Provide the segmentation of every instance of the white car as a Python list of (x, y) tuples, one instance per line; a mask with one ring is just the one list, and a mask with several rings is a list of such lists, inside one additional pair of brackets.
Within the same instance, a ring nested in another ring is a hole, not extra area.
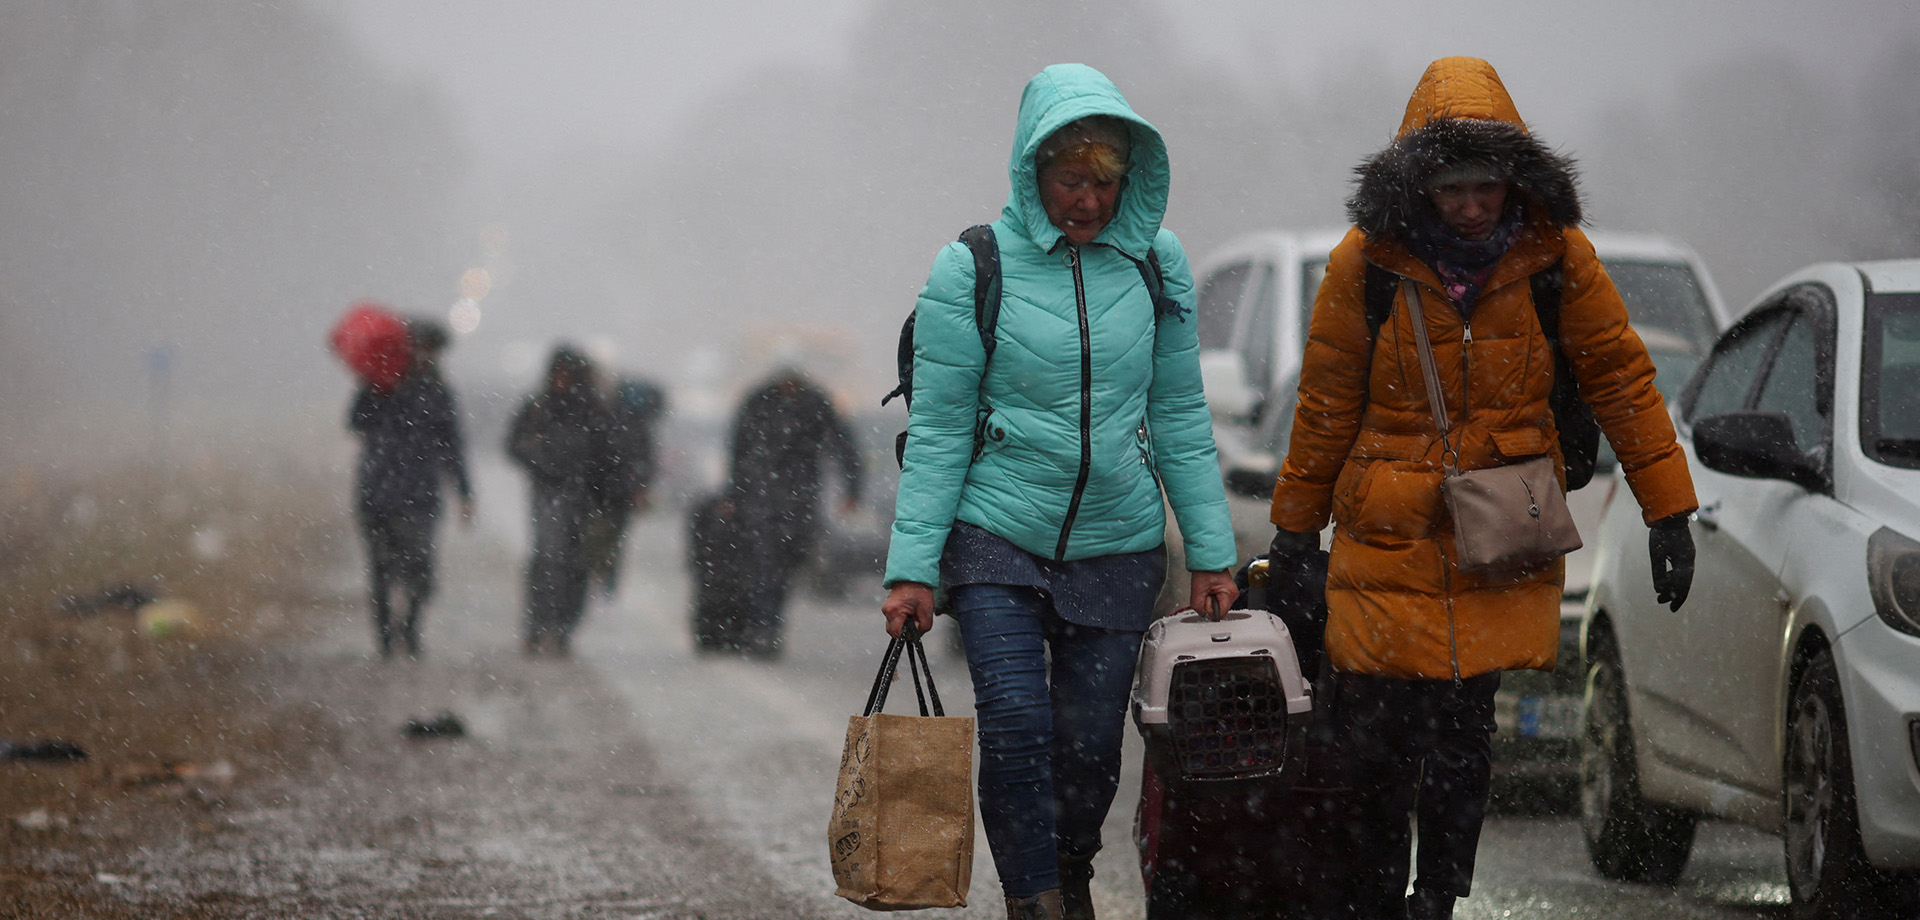
[(1685, 865), (1698, 815), (1744, 822), (1781, 833), (1796, 916), (1860, 917), (1888, 908), (1912, 917), (1920, 862), (1920, 261), (1814, 265), (1776, 284), (1719, 342), (1678, 401), (1675, 414), (1701, 506), (1690, 525), (1698, 553), (1691, 593), (1678, 613), (1656, 602), (1650, 580), (1647, 529), (1631, 502), (1616, 503), (1604, 521), (1582, 640), (1588, 669), (1581, 758), (1582, 818), (1592, 863), (1610, 878), (1671, 882)]
[[(1265, 551), (1274, 533), (1268, 518), (1271, 489), (1291, 431), (1299, 369), (1312, 307), (1332, 250), (1346, 230), (1258, 233), (1239, 238), (1198, 266), (1201, 363), (1242, 558)], [(1593, 231), (1588, 234), (1628, 308), (1632, 323), (1649, 349), (1657, 369), (1656, 386), (1671, 400), (1718, 334), (1731, 320), (1701, 260), (1685, 245), (1657, 235)], [(1560, 666), (1556, 673), (1518, 672), (1505, 676), (1497, 705), (1496, 760), (1504, 774), (1571, 780), (1576, 751), (1583, 672), (1578, 661), (1578, 627), (1587, 592), (1593, 553), (1584, 549), (1568, 558)], [(1604, 444), (1593, 484), (1568, 496), (1577, 524), (1589, 540), (1616, 492), (1607, 474), (1614, 461)], [(1170, 587), (1169, 596), (1184, 600), (1187, 590), (1183, 582)]]

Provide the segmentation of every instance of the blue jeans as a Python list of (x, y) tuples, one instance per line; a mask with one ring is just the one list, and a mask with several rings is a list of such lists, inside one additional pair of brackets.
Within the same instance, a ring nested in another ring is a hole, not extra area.
[(974, 687), (980, 754), (979, 788), (981, 815), (1006, 897), (1025, 897), (1060, 886), (1057, 860), (1063, 855), (1089, 859), (1101, 846), (1101, 826), (1117, 791), (1128, 700), (1143, 633), (1081, 626), (1060, 619), (1045, 593), (1030, 587), (982, 584), (957, 586), (950, 597), (961, 630)]

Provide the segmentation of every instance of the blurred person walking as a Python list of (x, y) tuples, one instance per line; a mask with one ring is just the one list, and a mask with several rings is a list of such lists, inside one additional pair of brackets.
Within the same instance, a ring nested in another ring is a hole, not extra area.
[[(416, 319), (407, 322), (410, 360), (404, 373), (391, 390), (363, 383), (349, 412), (348, 427), (362, 439), (357, 481), (357, 517), (368, 553), (375, 646), (381, 658), (391, 657), (399, 647), (412, 659), (423, 654), (420, 632), (423, 607), (433, 592), (434, 531), (441, 507), (442, 479), (451, 479), (459, 497), (463, 522), (471, 526), (475, 503), (463, 458), (464, 448), (454, 399), (439, 370), (438, 357), (449, 341), (445, 328), (430, 320)], [(396, 591), (402, 604), (398, 618), (393, 610)]]
[(625, 377), (615, 382), (606, 404), (608, 430), (603, 454), (591, 472), (588, 486), (592, 502), (584, 536), (590, 583), (608, 598), (615, 594), (625, 534), (632, 513), (649, 507), (649, 490), (657, 470), (656, 425), (666, 406), (664, 392), (648, 381)]
[(1164, 141), (1103, 74), (1079, 64), (1049, 66), (1028, 83), (1021, 99), (1009, 167), (1011, 192), (992, 230), (1003, 287), (990, 357), (975, 316), (976, 261), (966, 242), (950, 244), (938, 254), (915, 308), (910, 416), (886, 573), (885, 628), (896, 637), (910, 618), (922, 632), (932, 627), (936, 583), (946, 588), (975, 687), (980, 752), (979, 805), (1010, 918), (1092, 918), (1091, 865), (1119, 779), (1126, 708), (1136, 659), (1166, 569), (1165, 507), (1173, 507), (1193, 572), (1191, 604), (1217, 618), (1238, 595), (1229, 572), (1237, 558), (1200, 375), (1192, 274), (1179, 239), (1161, 226), (1171, 178)]
[(731, 437), (729, 482), (721, 515), (729, 520), (743, 547), (742, 568), (738, 573), (746, 628), (736, 631), (738, 650), (757, 657), (775, 658), (783, 647), (784, 607), (794, 574), (806, 560), (821, 531), (818, 514), (823, 481), (822, 463), (830, 458), (838, 467), (842, 510), (851, 513), (857, 505), (862, 483), (862, 464), (848, 428), (828, 397), (797, 368), (779, 368), (744, 400), (735, 417)]
[[(1582, 398), (1613, 447), (1651, 533), (1654, 585), (1676, 610), (1690, 587), (1694, 550), (1684, 522), (1696, 504), (1687, 464), (1654, 381), (1654, 368), (1608, 275), (1584, 234), (1574, 165), (1530, 133), (1492, 66), (1477, 58), (1433, 61), (1414, 90), (1394, 142), (1362, 163), (1347, 208), (1354, 227), (1336, 248), (1313, 309), (1290, 447), (1272, 497), (1274, 579), (1313, 570), (1322, 528), (1334, 524), (1326, 582), (1285, 586), (1325, 595), (1329, 616), (1325, 646), (1336, 675), (1333, 717), (1354, 751), (1354, 816), (1365, 840), (1350, 854), (1363, 917), (1447, 918), (1470, 887), (1488, 790), (1495, 695), (1503, 669), (1553, 669), (1559, 638), (1564, 561), (1501, 574), (1461, 568), (1441, 488), (1448, 469), (1479, 470), (1545, 455), (1566, 475), (1552, 396), (1557, 356), (1537, 317), (1535, 298), (1558, 286), (1558, 343)], [(1428, 399), (1409, 297), (1418, 296), (1447, 416), (1447, 445)], [(1410, 814), (1418, 816), (1418, 867), (1409, 898)], [(1376, 331), (1367, 318), (1370, 295), (1392, 307)]]
[(610, 427), (608, 414), (594, 383), (592, 365), (583, 353), (564, 344), (553, 351), (542, 390), (528, 397), (513, 419), (506, 442), (508, 455), (528, 471), (531, 490), (532, 548), (525, 575), (525, 625), (523, 650), (528, 654), (569, 655), (571, 636), (583, 613), (588, 584), (588, 561), (582, 532), (595, 503), (588, 483), (606, 454)]

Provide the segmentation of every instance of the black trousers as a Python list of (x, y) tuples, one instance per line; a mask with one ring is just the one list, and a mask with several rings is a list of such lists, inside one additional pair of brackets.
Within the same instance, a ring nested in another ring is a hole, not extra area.
[(1487, 806), (1491, 769), (1490, 738), (1494, 728), (1494, 697), (1500, 682), (1499, 671), (1462, 680), (1407, 680), (1356, 674), (1336, 674), (1335, 716), (1347, 739), (1356, 793), (1348, 803), (1358, 840), (1354, 851), (1358, 917), (1405, 917), (1405, 894), (1412, 853), (1409, 815), (1419, 829), (1416, 886), (1460, 897), (1469, 895), (1478, 841)]
[[(382, 509), (361, 505), (358, 516), (363, 536), (367, 545), (371, 583), (371, 601), (376, 644), (381, 654), (391, 653), (396, 640), (403, 641), (411, 654), (420, 652), (419, 629), (422, 610), (433, 589), (434, 511), (425, 507), (407, 506), (395, 509)], [(396, 589), (401, 593), (404, 607), (398, 619), (394, 616), (393, 594)]]
[(585, 609), (589, 563), (582, 538), (590, 505), (583, 488), (550, 488), (535, 486), (532, 497), (532, 551), (526, 570), (526, 600), (525, 637), (528, 643), (555, 642), (564, 650)]

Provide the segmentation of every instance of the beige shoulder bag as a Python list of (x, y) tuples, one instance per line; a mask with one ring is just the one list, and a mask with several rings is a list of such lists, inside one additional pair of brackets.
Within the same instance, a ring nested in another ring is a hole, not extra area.
[(1583, 546), (1556, 476), (1556, 463), (1549, 454), (1510, 464), (1465, 472), (1458, 469), (1458, 454), (1449, 441), (1450, 425), (1428, 337), (1418, 287), (1413, 281), (1404, 279), (1402, 285), (1410, 314), (1430, 404), (1443, 444), (1443, 495), (1454, 525), (1458, 566), (1462, 571), (1516, 574), (1541, 568)]

